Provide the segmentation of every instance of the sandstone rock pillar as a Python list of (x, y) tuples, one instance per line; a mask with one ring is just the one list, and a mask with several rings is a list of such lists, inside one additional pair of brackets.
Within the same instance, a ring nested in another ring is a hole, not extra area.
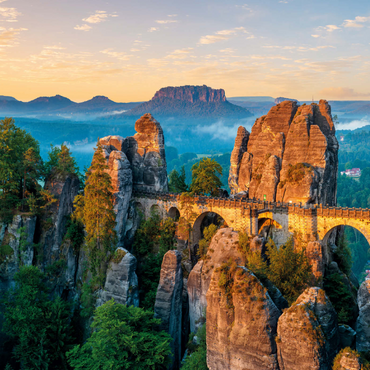
[(363, 352), (369, 351), (370, 347), (370, 280), (367, 280), (362, 283), (358, 292), (358, 297), (359, 315), (357, 319), (356, 326), (356, 334), (357, 332), (356, 341), (356, 349), (360, 352), (365, 351)]
[(171, 343), (171, 347), (173, 355), (173, 361), (169, 369), (178, 369), (181, 361), (181, 347), (182, 325), (182, 305), (183, 283), (183, 274), (181, 264), (181, 253), (178, 251), (168, 251), (164, 256), (161, 268), (160, 281), (158, 286), (154, 310), (155, 317), (162, 319), (161, 329), (170, 334), (173, 339)]

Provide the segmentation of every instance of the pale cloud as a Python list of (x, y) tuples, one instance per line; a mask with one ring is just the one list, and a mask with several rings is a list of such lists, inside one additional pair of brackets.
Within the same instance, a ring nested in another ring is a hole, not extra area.
[(246, 4), (242, 4), (244, 5), (236, 5), (236, 8), (239, 8), (247, 12), (252, 13), (253, 13), (253, 9), (248, 6), (250, 5)]
[(161, 24), (177, 23), (179, 21), (175, 20), (156, 20), (156, 23)]
[(366, 17), (358, 16), (353, 20), (345, 20), (342, 26), (348, 28), (362, 28), (365, 26), (361, 23), (365, 23), (370, 21), (370, 17)]
[(323, 50), (321, 49), (335, 48), (334, 46), (330, 45), (324, 45), (315, 47), (305, 46), (286, 46), (270, 45), (266, 45), (262, 47), (264, 48), (271, 49), (275, 49), (288, 50), (301, 52), (316, 51)]
[(148, 32), (154, 32), (159, 30), (159, 28), (153, 27), (152, 27), (148, 29)]
[(236, 28), (225, 30), (217, 31), (214, 35), (210, 35), (202, 36), (199, 41), (199, 44), (211, 44), (227, 40), (234, 36), (235, 36), (240, 33), (248, 33), (244, 27), (236, 27)]
[(339, 99), (352, 98), (370, 96), (370, 93), (363, 93), (357, 92), (353, 89), (352, 88), (340, 87), (328, 87), (330, 88), (325, 88), (320, 91), (319, 93), (324, 96), (330, 98), (335, 98)]
[(84, 18), (83, 21), (87, 23), (93, 24), (100, 23), (105, 21), (110, 17), (118, 17), (118, 15), (114, 13), (113, 14), (109, 14), (105, 11), (96, 11), (95, 14), (92, 15), (87, 18)]
[(128, 54), (124, 52), (120, 52), (112, 51), (114, 50), (110, 48), (102, 51), (100, 51), (100, 53), (105, 54), (111, 57), (115, 58), (119, 60), (125, 61), (129, 60), (132, 56), (133, 55), (126, 55)]
[(16, 8), (12, 8), (0, 7), (0, 21), (11, 22), (17, 22), (17, 17), (21, 15), (22, 14), (18, 12)]
[(320, 36), (321, 35), (314, 34), (310, 35), (315, 38), (319, 38)]
[(166, 66), (169, 62), (165, 60), (161, 59), (157, 59), (153, 58), (147, 60), (148, 65), (152, 67), (159, 68)]
[(10, 47), (14, 46), (18, 44), (18, 35), (23, 31), (27, 31), (27, 29), (25, 28), (17, 28), (19, 29), (9, 28), (7, 29), (3, 27), (0, 27), (0, 47)]
[(81, 26), (80, 25), (76, 25), (74, 28), (75, 30), (84, 31), (88, 31), (92, 29), (92, 27), (86, 24), (85, 24)]
[(170, 59), (184, 59), (188, 57), (188, 53), (189, 55), (193, 49), (194, 48), (186, 48), (182, 49), (178, 49), (172, 52), (165, 57), (165, 58)]
[(168, 15), (168, 17), (177, 17), (177, 14), (170, 14), (172, 15)]
[(56, 45), (53, 45), (51, 46), (44, 46), (44, 49), (55, 50), (64, 50), (67, 48)]
[(325, 26), (318, 27), (318, 30), (324, 30), (328, 32), (332, 32), (340, 29), (341, 28), (335, 25), (327, 25)]
[(235, 52), (235, 50), (231, 48), (225, 48), (227, 49), (218, 50), (222, 53), (229, 54), (231, 54)]

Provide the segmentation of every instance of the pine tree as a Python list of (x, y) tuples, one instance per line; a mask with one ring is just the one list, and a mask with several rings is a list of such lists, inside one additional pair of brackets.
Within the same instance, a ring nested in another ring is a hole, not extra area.
[(192, 181), (190, 189), (193, 194), (202, 195), (209, 195), (216, 196), (218, 195), (218, 191), (222, 185), (222, 183), (219, 177), (222, 176), (222, 168), (220, 164), (213, 159), (207, 158), (200, 161), (192, 166)]
[(116, 217), (113, 207), (113, 190), (110, 175), (105, 171), (108, 169), (101, 145), (98, 141), (97, 147), (91, 165), (86, 174), (87, 177), (84, 196), (79, 195), (75, 201), (76, 209), (75, 214), (85, 224), (86, 238), (85, 249), (87, 253), (91, 272), (96, 280), (97, 284), (101, 286), (104, 282), (105, 274), (110, 255), (114, 252), (117, 239), (116, 233), (114, 229), (116, 225), (115, 217)]
[(69, 149), (66, 145), (62, 144), (61, 147), (60, 151), (58, 154), (58, 158), (57, 171), (64, 177), (68, 175), (69, 174), (77, 174), (78, 170), (76, 162), (71, 153)]
[(188, 187), (186, 183), (186, 177), (185, 170), (184, 166), (181, 167), (181, 171), (180, 173), (175, 169), (170, 173), (169, 178), (169, 189), (171, 192), (178, 193), (188, 192)]

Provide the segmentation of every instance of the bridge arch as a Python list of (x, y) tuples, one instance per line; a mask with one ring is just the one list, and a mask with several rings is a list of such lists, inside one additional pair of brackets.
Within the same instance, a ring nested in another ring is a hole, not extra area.
[(258, 234), (266, 238), (267, 239), (272, 238), (277, 246), (279, 246), (286, 243), (291, 235), (288, 230), (288, 219), (287, 215), (270, 212), (263, 212), (258, 214)]
[[(203, 232), (204, 228), (208, 226), (212, 223), (218, 225), (216, 226), (220, 226), (224, 224), (228, 225), (226, 220), (219, 214), (215, 212), (207, 211), (208, 212), (204, 212), (197, 217), (193, 225), (192, 232), (192, 243), (195, 244), (199, 242), (202, 238), (203, 236)], [(208, 222), (205, 223), (205, 222), (208, 218)]]
[(145, 218), (145, 208), (142, 204), (141, 202), (137, 201), (135, 201), (134, 206), (135, 211), (136, 211), (139, 216), (139, 217), (144, 218)]
[(161, 207), (160, 209), (159, 205), (155, 204), (151, 206), (150, 209), (150, 215), (151, 215), (155, 214), (160, 216), (161, 214)]
[(174, 206), (170, 208), (167, 213), (168, 217), (173, 219), (175, 222), (179, 222), (178, 221), (180, 217), (180, 212), (178, 208)]
[(370, 245), (370, 222), (358, 219), (353, 219), (349, 218), (343, 219), (326, 218), (320, 219), (318, 217), (317, 232), (320, 240), (326, 245), (332, 232), (338, 227), (343, 226), (349, 226), (355, 229), (361, 233), (366, 239)]

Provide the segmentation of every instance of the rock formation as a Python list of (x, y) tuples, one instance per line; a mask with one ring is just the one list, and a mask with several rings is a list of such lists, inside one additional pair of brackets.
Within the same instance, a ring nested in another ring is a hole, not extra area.
[(325, 268), (326, 263), (327, 263), (326, 259), (326, 255), (324, 252), (324, 248), (320, 242), (318, 241), (314, 241), (316, 242), (310, 242), (308, 243), (305, 251), (306, 255), (310, 260), (310, 263), (312, 267), (312, 272), (315, 277), (317, 281), (324, 278)]
[(118, 241), (118, 247), (123, 247), (126, 231), (126, 226), (129, 204), (131, 199), (133, 184), (131, 165), (123, 151), (127, 144), (127, 140), (119, 136), (108, 136), (99, 140), (103, 147), (103, 153), (107, 161), (108, 168), (107, 173), (110, 175), (113, 189), (114, 199), (114, 210), (116, 214), (116, 225), (115, 229), (117, 233)]
[[(338, 145), (335, 135), (335, 130), (331, 115), (330, 105), (322, 99), (319, 104), (315, 104), (298, 106), (297, 101), (284, 101), (270, 109), (268, 114), (257, 119), (249, 136), (240, 129), (236, 140), (230, 167), (229, 185), (233, 194), (243, 191), (249, 191), (249, 197), (275, 201), (311, 203), (320, 203), (334, 205), (336, 201), (336, 179), (338, 163)], [(248, 142), (246, 150), (240, 144), (240, 139), (243, 134)]]
[(356, 333), (350, 326), (342, 324), (338, 326), (338, 328), (340, 339), (340, 347), (342, 348), (349, 347), (353, 347), (355, 343)]
[(150, 101), (143, 103), (127, 112), (123, 113), (120, 117), (135, 116), (143, 115), (148, 112), (161, 118), (169, 117), (178, 119), (181, 118), (188, 121), (194, 119), (209, 119), (220, 118), (235, 119), (251, 117), (252, 115), (248, 110), (240, 106), (232, 104), (226, 100), (224, 89), (213, 89), (204, 85), (202, 86), (189, 86), (169, 87), (163, 88), (156, 92), (154, 96)]
[(358, 299), (359, 315), (357, 319), (356, 326), (356, 349), (360, 352), (365, 351), (363, 352), (369, 351), (370, 345), (370, 280), (365, 280), (361, 285), (358, 291)]
[(210, 286), (207, 295), (207, 360), (208, 367), (213, 370), (246, 370), (269, 369), (278, 369), (275, 338), (278, 319), (281, 313), (272, 300), (264, 287), (254, 275), (245, 268), (238, 267), (227, 277), (226, 288), (221, 284), (223, 271), (219, 269), (214, 270)]
[(75, 175), (69, 175), (65, 178), (59, 174), (51, 176), (45, 183), (45, 189), (53, 195), (56, 201), (47, 208), (41, 220), (42, 227), (42, 231), (39, 242), (41, 250), (43, 267), (49, 265), (54, 261), (58, 259), (61, 251), (61, 247), (64, 235), (65, 235), (67, 218), (73, 211), (73, 201), (79, 190), (79, 178)]
[(210, 284), (213, 271), (223, 263), (231, 258), (237, 265), (244, 266), (245, 264), (245, 258), (242, 253), (238, 250), (239, 234), (230, 228), (222, 228), (217, 231), (212, 240), (208, 248), (206, 258), (203, 260), (197, 263), (190, 273), (188, 280), (189, 309), (190, 319), (190, 331), (195, 333), (204, 315), (207, 305), (207, 300), (206, 295)]
[(1, 250), (0, 261), (0, 295), (14, 283), (13, 277), (18, 270), (20, 265), (32, 265), (34, 254), (33, 244), (34, 240), (36, 225), (36, 216), (24, 216), (16, 215), (13, 219), (12, 223), (7, 225), (0, 224), (0, 246)]
[(136, 268), (137, 262), (135, 257), (126, 250), (122, 248), (118, 248), (116, 252), (116, 260), (109, 263), (104, 289), (99, 292), (99, 297), (96, 305), (100, 306), (106, 302), (113, 298), (116, 303), (127, 305), (139, 306), (139, 294), (138, 279), (136, 273)]
[(153, 118), (151, 114), (146, 114), (136, 121), (135, 128), (137, 132), (134, 136), (128, 138), (127, 156), (132, 165), (133, 175), (133, 181), (134, 189), (141, 190), (168, 191), (167, 178), (167, 169), (164, 146), (164, 138), (163, 131), (159, 123)]
[(161, 329), (170, 334), (173, 339), (171, 346), (173, 356), (172, 364), (169, 369), (178, 369), (181, 361), (181, 348), (182, 326), (182, 313), (183, 275), (181, 264), (181, 253), (178, 251), (168, 251), (164, 256), (161, 268), (160, 279), (157, 292), (154, 310), (154, 316), (161, 319)]
[(278, 358), (280, 370), (311, 369), (331, 369), (331, 364), (339, 346), (339, 339), (337, 319), (337, 315), (329, 300), (322, 289), (318, 288), (308, 288), (302, 293), (294, 304), (282, 314), (278, 322), (277, 334)]
[(360, 370), (365, 368), (362, 365), (363, 363), (358, 352), (354, 351), (347, 347), (340, 351), (340, 352), (336, 357), (334, 363), (333, 369), (338, 370)]

